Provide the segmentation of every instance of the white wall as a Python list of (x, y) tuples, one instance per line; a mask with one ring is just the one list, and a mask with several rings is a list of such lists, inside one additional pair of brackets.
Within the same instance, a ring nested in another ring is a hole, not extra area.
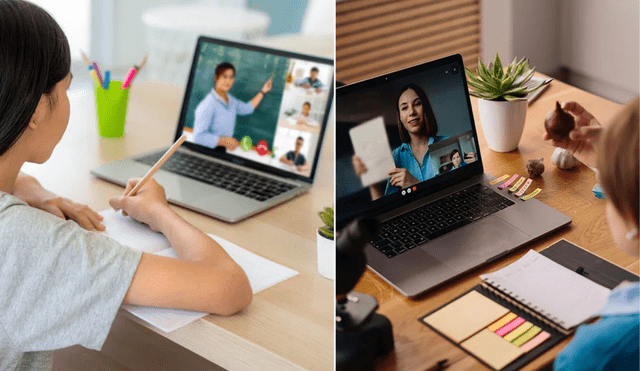
[(536, 70), (548, 74), (557, 74), (562, 67), (569, 71), (570, 83), (614, 101), (622, 102), (640, 94), (639, 77), (639, 42), (638, 33), (639, 19), (638, 0), (603, 1), (599, 0), (482, 0), (482, 61), (493, 60), (497, 51), (503, 62), (511, 61), (515, 57), (528, 57)]
[(590, 87), (604, 90), (608, 94), (619, 95), (622, 100), (626, 100), (639, 93), (639, 41), (638, 30), (640, 22), (639, 17), (639, 0), (621, 0), (611, 1), (589, 0), (562, 0), (560, 6), (560, 13), (563, 20), (560, 31), (562, 47), (560, 57), (562, 64), (577, 74), (579, 79)]

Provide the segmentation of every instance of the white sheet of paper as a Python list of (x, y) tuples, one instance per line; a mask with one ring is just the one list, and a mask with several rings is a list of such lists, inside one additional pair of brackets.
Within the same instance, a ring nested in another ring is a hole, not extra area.
[(361, 176), (362, 185), (366, 187), (389, 178), (388, 172), (395, 167), (391, 150), (389, 144), (387, 135), (382, 117), (378, 117), (352, 128), (349, 132), (355, 153), (361, 159), (368, 171)]
[[(106, 228), (105, 234), (123, 244), (137, 250), (173, 258), (177, 258), (175, 251), (169, 246), (169, 242), (162, 234), (151, 231), (147, 226), (112, 210), (104, 210), (99, 213), (104, 217), (103, 222)], [(255, 254), (220, 237), (209, 234), (243, 269), (247, 275), (254, 294), (297, 275), (298, 272)], [(172, 331), (207, 315), (207, 313), (173, 309), (137, 306), (123, 304), (122, 307), (138, 317), (166, 332)]]
[(108, 209), (98, 212), (104, 219), (103, 220), (106, 230), (102, 233), (114, 239), (124, 245), (148, 253), (156, 253), (170, 247), (169, 242), (164, 235), (152, 231), (148, 226), (122, 214), (122, 212), (111, 209)]
[(520, 259), (501, 270), (479, 276), (485, 281), (557, 323), (567, 330), (583, 322), (588, 319), (606, 304), (610, 290), (556, 263), (550, 259), (534, 250), (531, 250)]

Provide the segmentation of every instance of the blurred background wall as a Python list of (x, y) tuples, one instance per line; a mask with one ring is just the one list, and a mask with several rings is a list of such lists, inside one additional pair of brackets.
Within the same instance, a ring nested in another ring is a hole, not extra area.
[(484, 61), (491, 61), (498, 52), (503, 62), (527, 56), (536, 70), (603, 97), (619, 102), (624, 102), (639, 94), (639, 13), (637, 0), (600, 1), (596, 0), (338, 0), (336, 6), (336, 64), (337, 80), (350, 83), (455, 53), (461, 53), (466, 66), (475, 70), (478, 56)]

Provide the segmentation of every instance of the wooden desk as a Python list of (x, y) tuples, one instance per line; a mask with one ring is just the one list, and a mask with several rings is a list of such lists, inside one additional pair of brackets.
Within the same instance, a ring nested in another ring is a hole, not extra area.
[[(614, 103), (555, 80), (551, 85), (528, 109), (524, 133), (517, 150), (507, 153), (497, 153), (489, 149), (480, 126), (476, 99), (472, 98), (474, 117), (478, 131), (479, 144), (486, 172), (498, 177), (504, 174), (527, 174), (525, 164), (528, 159), (544, 157), (545, 171), (541, 178), (535, 179), (529, 189), (543, 188), (537, 198), (572, 218), (572, 222), (569, 226), (530, 244), (500, 260), (477, 269), (415, 300), (405, 298), (368, 269), (354, 290), (374, 295), (381, 304), (378, 312), (388, 317), (393, 325), (395, 351), (377, 362), (377, 370), (422, 370), (434, 366), (439, 360), (448, 359), (450, 367), (446, 370), (488, 370), (490, 369), (419, 322), (418, 318), (482, 282), (478, 275), (505, 267), (521, 257), (530, 249), (539, 251), (560, 239), (564, 238), (623, 267), (632, 266), (631, 270), (638, 274), (637, 257), (630, 257), (617, 249), (610, 235), (605, 214), (605, 201), (595, 197), (591, 190), (597, 182), (593, 171), (581, 164), (572, 170), (560, 170), (551, 164), (550, 159), (554, 147), (541, 139), (544, 132), (544, 119), (547, 112), (553, 108), (556, 101), (575, 100), (588, 109), (602, 124), (606, 124), (620, 106)], [(567, 339), (522, 369), (534, 370), (552, 361), (560, 350), (566, 346), (571, 339)]]
[[(121, 309), (102, 352), (132, 370), (152, 370), (219, 369), (213, 366), (202, 367), (213, 363), (229, 370), (333, 370), (333, 315), (334, 311), (333, 282), (318, 275), (316, 257), (316, 228), (322, 224), (316, 212), (333, 203), (333, 140), (329, 139), (324, 144), (315, 185), (308, 193), (237, 224), (230, 224), (178, 207), (173, 207), (181, 216), (205, 232), (218, 235), (261, 256), (298, 271), (299, 275), (255, 295), (252, 304), (239, 314), (229, 317), (209, 316), (167, 334), (139, 320)], [(49, 161), (42, 165), (27, 164), (23, 171), (36, 177), (47, 188), (60, 195), (88, 205), (97, 211), (109, 208), (108, 199), (123, 193), (123, 188), (90, 176), (89, 170), (96, 166), (172, 143), (183, 95), (183, 89), (158, 83), (142, 83), (131, 88), (125, 137), (117, 139), (100, 139), (97, 132), (93, 91), (70, 92), (71, 116), (67, 130)], [(333, 124), (328, 127), (327, 138), (333, 138)]]

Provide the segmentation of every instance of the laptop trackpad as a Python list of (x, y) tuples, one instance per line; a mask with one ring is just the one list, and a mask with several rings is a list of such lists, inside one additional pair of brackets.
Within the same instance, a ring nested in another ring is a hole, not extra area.
[(521, 245), (530, 240), (530, 236), (495, 216), (490, 216), (481, 220), (427, 243), (421, 248), (429, 254), (448, 265), (452, 263), (473, 266), (490, 258)]

